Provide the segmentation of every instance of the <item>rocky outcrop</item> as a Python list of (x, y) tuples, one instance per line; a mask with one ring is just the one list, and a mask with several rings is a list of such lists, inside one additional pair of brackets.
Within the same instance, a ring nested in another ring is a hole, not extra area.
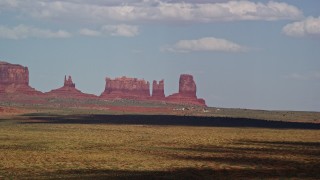
[(64, 82), (64, 87), (75, 88), (75, 83), (73, 83), (72, 78), (70, 75), (67, 80), (66, 76), (65, 75)]
[(165, 100), (164, 87), (164, 80), (159, 81), (159, 83), (156, 83), (158, 82), (154, 80), (153, 82), (152, 89), (152, 99), (155, 100)]
[(197, 90), (195, 82), (192, 75), (184, 74), (183, 73), (180, 77), (179, 84), (179, 92), (171, 95), (166, 98), (167, 101), (170, 102), (180, 104), (192, 104), (197, 105), (206, 106), (205, 101), (204, 99), (198, 99), (196, 95), (196, 90)]
[(121, 99), (128, 99), (145, 100), (149, 98), (150, 98), (150, 85), (148, 81), (142, 80), (140, 79), (127, 77), (123, 76), (118, 78), (112, 79), (107, 77), (106, 80), (106, 84), (104, 92), (102, 93), (100, 97), (106, 99), (112, 99), (116, 98)]
[(196, 93), (197, 89), (195, 82), (192, 75), (184, 74), (183, 73), (180, 77), (179, 82), (179, 94), (184, 96), (187, 97), (196, 97)]
[[(158, 81), (153, 81), (152, 88), (152, 96), (150, 96), (150, 86), (149, 82), (142, 79), (132, 78), (123, 76), (115, 79), (107, 78), (104, 92), (100, 96), (100, 98), (113, 100), (114, 99), (129, 99), (147, 101), (149, 100), (154, 101), (160, 101), (164, 103), (184, 104), (206, 106), (204, 99), (198, 99), (196, 94), (197, 90), (197, 87), (192, 75), (182, 74), (179, 81), (179, 92), (166, 97), (164, 93), (164, 80)], [(29, 73), (28, 68), (23, 66), (0, 61), (0, 92), (1, 98), (21, 97), (20, 94), (35, 95), (42, 95), (44, 94), (29, 86)], [(52, 90), (39, 97), (49, 97), (76, 98), (98, 98), (97, 96), (90, 94), (83, 93), (77, 89), (70, 75), (67, 79), (65, 75), (64, 81), (64, 85), (60, 88)], [(9, 97), (5, 95), (9, 93)], [(43, 100), (42, 98), (37, 99)]]
[(24, 67), (20, 65), (7, 63), (8, 62), (2, 62), (1, 60), (0, 65), (0, 93), (11, 94), (23, 94), (34, 95), (38, 95), (42, 94), (42, 93), (29, 86), (29, 74), (28, 67)]
[(64, 83), (63, 87), (56, 89), (52, 90), (49, 92), (45, 93), (45, 95), (52, 97), (57, 97), (74, 98), (94, 98), (97, 96), (90, 94), (82, 93), (80, 90), (76, 89), (75, 84), (74, 82), (73, 84), (72, 78), (70, 75), (67, 80), (66, 75), (64, 79)]
[(104, 99), (124, 99), (145, 100), (149, 100), (162, 101), (170, 103), (178, 104), (195, 105), (206, 106), (204, 99), (198, 99), (196, 95), (196, 90), (197, 90), (195, 82), (192, 75), (182, 74), (179, 81), (179, 92), (169, 96), (165, 98), (164, 89), (164, 80), (159, 81), (159, 84), (157, 81), (153, 81), (152, 92), (152, 97), (150, 94), (149, 82), (135, 78), (131, 78), (123, 76), (123, 77), (112, 79), (106, 77), (106, 84), (104, 92), (99, 96)]

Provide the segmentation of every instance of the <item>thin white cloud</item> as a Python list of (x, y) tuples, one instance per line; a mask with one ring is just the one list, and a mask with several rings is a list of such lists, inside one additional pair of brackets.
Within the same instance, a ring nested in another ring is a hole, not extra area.
[(149, 22), (155, 22), (159, 21), (164, 22), (204, 22), (227, 21), (250, 20), (276, 20), (289, 19), (293, 20), (300, 19), (303, 15), (302, 11), (296, 7), (286, 3), (270, 1), (266, 3), (258, 2), (254, 2), (246, 0), (238, 1), (232, 1), (216, 0), (212, 1), (206, 0), (197, 1), (193, 0), (184, 1), (168, 0), (130, 0), (126, 1), (122, 0), (117, 1), (115, 0), (106, 1), (94, 0), (80, 0), (66, 1), (58, 0), (46, 1), (34, 0), (16, 1), (0, 0), (0, 11), (14, 11), (18, 13), (36, 18), (51, 19), (56, 19), (68, 21), (93, 22), (101, 24), (111, 23), (109, 21), (118, 22), (130, 22), (134, 21)]
[(16, 0), (0, 0), (0, 7), (3, 7), (1, 8), (0, 9), (7, 8), (12, 8), (17, 6), (18, 5), (18, 1)]
[(308, 78), (306, 76), (298, 73), (294, 73), (284, 76), (286, 79), (301, 80), (305, 80)]
[(106, 33), (108, 33), (113, 36), (120, 36), (129, 37), (133, 37), (139, 34), (139, 31), (137, 26), (128, 25), (124, 24), (119, 24), (121, 25), (106, 25), (102, 27), (102, 31)]
[(85, 29), (81, 29), (79, 32), (79, 34), (86, 36), (100, 36), (101, 34), (101, 32), (95, 30), (84, 28)]
[(283, 27), (283, 33), (289, 36), (297, 37), (312, 36), (319, 36), (320, 38), (320, 17), (316, 18), (312, 17), (309, 17), (305, 19), (306, 20), (290, 23)]
[(15, 27), (0, 26), (0, 38), (5, 39), (17, 39), (34, 38), (66, 38), (71, 37), (71, 34), (69, 32), (61, 30), (56, 31), (52, 31), (47, 29), (41, 29), (30, 26), (24, 25), (23, 26), (22, 24)]
[(313, 72), (301, 73), (294, 73), (284, 76), (286, 79), (299, 80), (320, 80), (320, 72), (314, 71)]
[(133, 37), (138, 35), (139, 34), (139, 30), (138, 26), (122, 24), (118, 24), (120, 25), (105, 25), (103, 26), (98, 30), (89, 29), (85, 28), (80, 30), (79, 33), (80, 35), (91, 36), (116, 36), (129, 37)]
[(163, 48), (162, 50), (172, 52), (182, 52), (203, 51), (210, 51), (231, 52), (244, 52), (248, 50), (249, 49), (245, 47), (233, 42), (223, 39), (216, 38), (212, 37), (206, 37), (204, 38), (192, 40), (181, 40), (174, 44), (174, 45)]

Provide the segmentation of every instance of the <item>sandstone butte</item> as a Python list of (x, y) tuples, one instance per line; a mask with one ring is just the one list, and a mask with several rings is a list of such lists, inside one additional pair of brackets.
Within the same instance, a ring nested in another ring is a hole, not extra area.
[(164, 80), (159, 81), (159, 83), (156, 83), (158, 82), (154, 80), (153, 82), (152, 89), (152, 95), (151, 99), (156, 100), (165, 100), (164, 87)]
[(135, 78), (130, 78), (125, 76), (113, 79), (107, 77), (106, 80), (106, 84), (104, 92), (102, 93), (100, 97), (104, 99), (113, 99), (117, 98), (122, 99), (131, 99), (142, 100), (146, 100), (151, 97), (150, 96), (150, 86), (149, 82)]
[(70, 75), (67, 80), (65, 75), (64, 84), (62, 87), (43, 94), (43, 93), (29, 86), (29, 73), (28, 68), (20, 65), (12, 64), (5, 62), (0, 62), (0, 94), (16, 94), (39, 95), (43, 95), (40, 97), (56, 97), (79, 98), (97, 98), (109, 100), (120, 99), (130, 99), (144, 101), (158, 101), (176, 104), (184, 104), (206, 106), (204, 99), (198, 99), (196, 95), (197, 87), (192, 75), (182, 74), (179, 81), (179, 92), (166, 97), (164, 93), (164, 80), (158, 81), (153, 81), (152, 88), (152, 95), (150, 95), (150, 83), (142, 79), (132, 78), (123, 76), (113, 79), (106, 77), (106, 83), (104, 92), (98, 97), (94, 95), (83, 93), (77, 89)]
[(18, 94), (37, 95), (41, 95), (42, 93), (29, 86), (29, 72), (27, 67), (24, 67), (20, 65), (7, 63), (7, 62), (0, 61), (0, 94)]
[(183, 104), (193, 104), (198, 105), (205, 106), (205, 100), (203, 99), (198, 99), (196, 95), (197, 88), (194, 80), (192, 75), (184, 74), (183, 73), (180, 77), (179, 82), (179, 92), (171, 95), (166, 98), (166, 101), (174, 103)]
[(71, 98), (69, 97), (76, 98), (96, 98), (97, 96), (90, 94), (83, 93), (75, 87), (75, 83), (73, 83), (72, 78), (71, 76), (68, 76), (68, 80), (65, 75), (64, 81), (64, 85), (60, 88), (52, 90), (49, 92), (45, 93), (45, 95), (52, 97), (66, 97)]

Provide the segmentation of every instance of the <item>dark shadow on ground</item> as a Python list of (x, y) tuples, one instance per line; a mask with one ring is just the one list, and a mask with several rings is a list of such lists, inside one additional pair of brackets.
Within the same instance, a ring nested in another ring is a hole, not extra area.
[(320, 129), (320, 124), (310, 123), (294, 122), (290, 122), (276, 121), (255, 119), (243, 118), (217, 117), (184, 116), (166, 115), (60, 115), (46, 114), (40, 113), (42, 114), (28, 114), (22, 115), (30, 120), (37, 120), (35, 121), (25, 121), (22, 123), (46, 123), (69, 124), (115, 124), (138, 125), (166, 125), (189, 126), (198, 126), (221, 127), (247, 127), (266, 128), (289, 129)]
[(303, 147), (316, 148), (320, 148), (320, 142), (303, 142), (285, 141), (264, 141), (248, 140), (244, 140), (236, 143), (237, 144), (249, 144), (253, 145), (254, 144), (259, 145), (272, 146), (291, 147)]
[[(238, 158), (240, 154), (241, 155), (248, 155), (252, 154), (257, 155), (281, 155), (285, 156), (287, 155), (304, 156), (306, 155), (313, 158), (320, 158), (320, 142), (312, 142), (313, 145), (311, 147), (307, 142), (305, 147), (302, 142), (273, 142), (255, 141), (254, 143), (251, 141), (243, 141), (241, 142), (236, 142), (232, 144), (232, 146), (223, 147), (214, 145), (200, 146), (189, 147), (185, 148), (169, 147), (162, 147), (162, 149), (177, 151), (187, 151), (193, 153), (193, 152), (198, 153), (214, 153), (218, 154), (220, 153), (231, 154), (235, 154)], [(226, 157), (227, 159), (230, 157)], [(234, 162), (233, 160), (230, 162)], [(237, 161), (237, 159), (234, 160)], [(319, 164), (320, 166), (320, 161)]]
[(241, 169), (233, 168), (227, 168), (227, 170), (220, 170), (221, 173), (215, 174), (220, 171), (208, 171), (214, 177), (230, 179), (264, 178), (293, 178), (304, 179), (308, 178), (315, 179), (320, 179), (319, 169), (320, 165), (320, 142), (302, 142), (280, 141), (262, 141), (242, 140), (240, 141), (236, 141), (226, 146), (209, 145), (203, 146), (196, 146), (179, 148), (177, 147), (160, 147), (161, 150), (150, 152), (155, 155), (160, 155), (157, 151), (161, 152), (161, 155), (169, 159), (173, 159), (205, 163), (224, 164), (228, 166), (241, 167)]
[[(307, 172), (303, 169), (299, 170), (289, 169), (281, 169), (273, 170), (263, 169), (259, 170), (253, 169), (228, 169), (216, 170), (208, 169), (186, 168), (182, 168), (180, 169), (176, 169), (165, 171), (136, 171), (114, 170), (107, 170), (85, 169), (71, 170), (59, 171), (45, 174), (42, 178), (49, 179), (252, 179), (281, 178), (294, 178), (305, 179), (310, 178), (315, 179), (320, 176), (311, 172)], [(41, 174), (39, 177), (31, 177), (34, 178), (41, 178)]]

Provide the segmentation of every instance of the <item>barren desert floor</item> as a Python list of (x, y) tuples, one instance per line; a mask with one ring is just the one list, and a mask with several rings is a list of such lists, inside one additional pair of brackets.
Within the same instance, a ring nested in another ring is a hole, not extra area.
[[(112, 114), (86, 114), (83, 109), (82, 114), (63, 113), (56, 111), (50, 113), (38, 112), (29, 113), (25, 110), (19, 110), (13, 115), (14, 107), (6, 115), (2, 114), (0, 122), (0, 179), (116, 179), (120, 178), (137, 179), (153, 178), (164, 179), (206, 179), (247, 179), (282, 178), (319, 179), (320, 155), (320, 138), (319, 124), (297, 124), (292, 126), (290, 121), (285, 124), (271, 124), (275, 122), (264, 121), (261, 125), (260, 120), (235, 118), (224, 118), (218, 117), (206, 119), (196, 116), (155, 115), (119, 114), (120, 112)], [(231, 124), (238, 121), (243, 121), (244, 125), (233, 126)], [(224, 123), (229, 120), (231, 123)]]

